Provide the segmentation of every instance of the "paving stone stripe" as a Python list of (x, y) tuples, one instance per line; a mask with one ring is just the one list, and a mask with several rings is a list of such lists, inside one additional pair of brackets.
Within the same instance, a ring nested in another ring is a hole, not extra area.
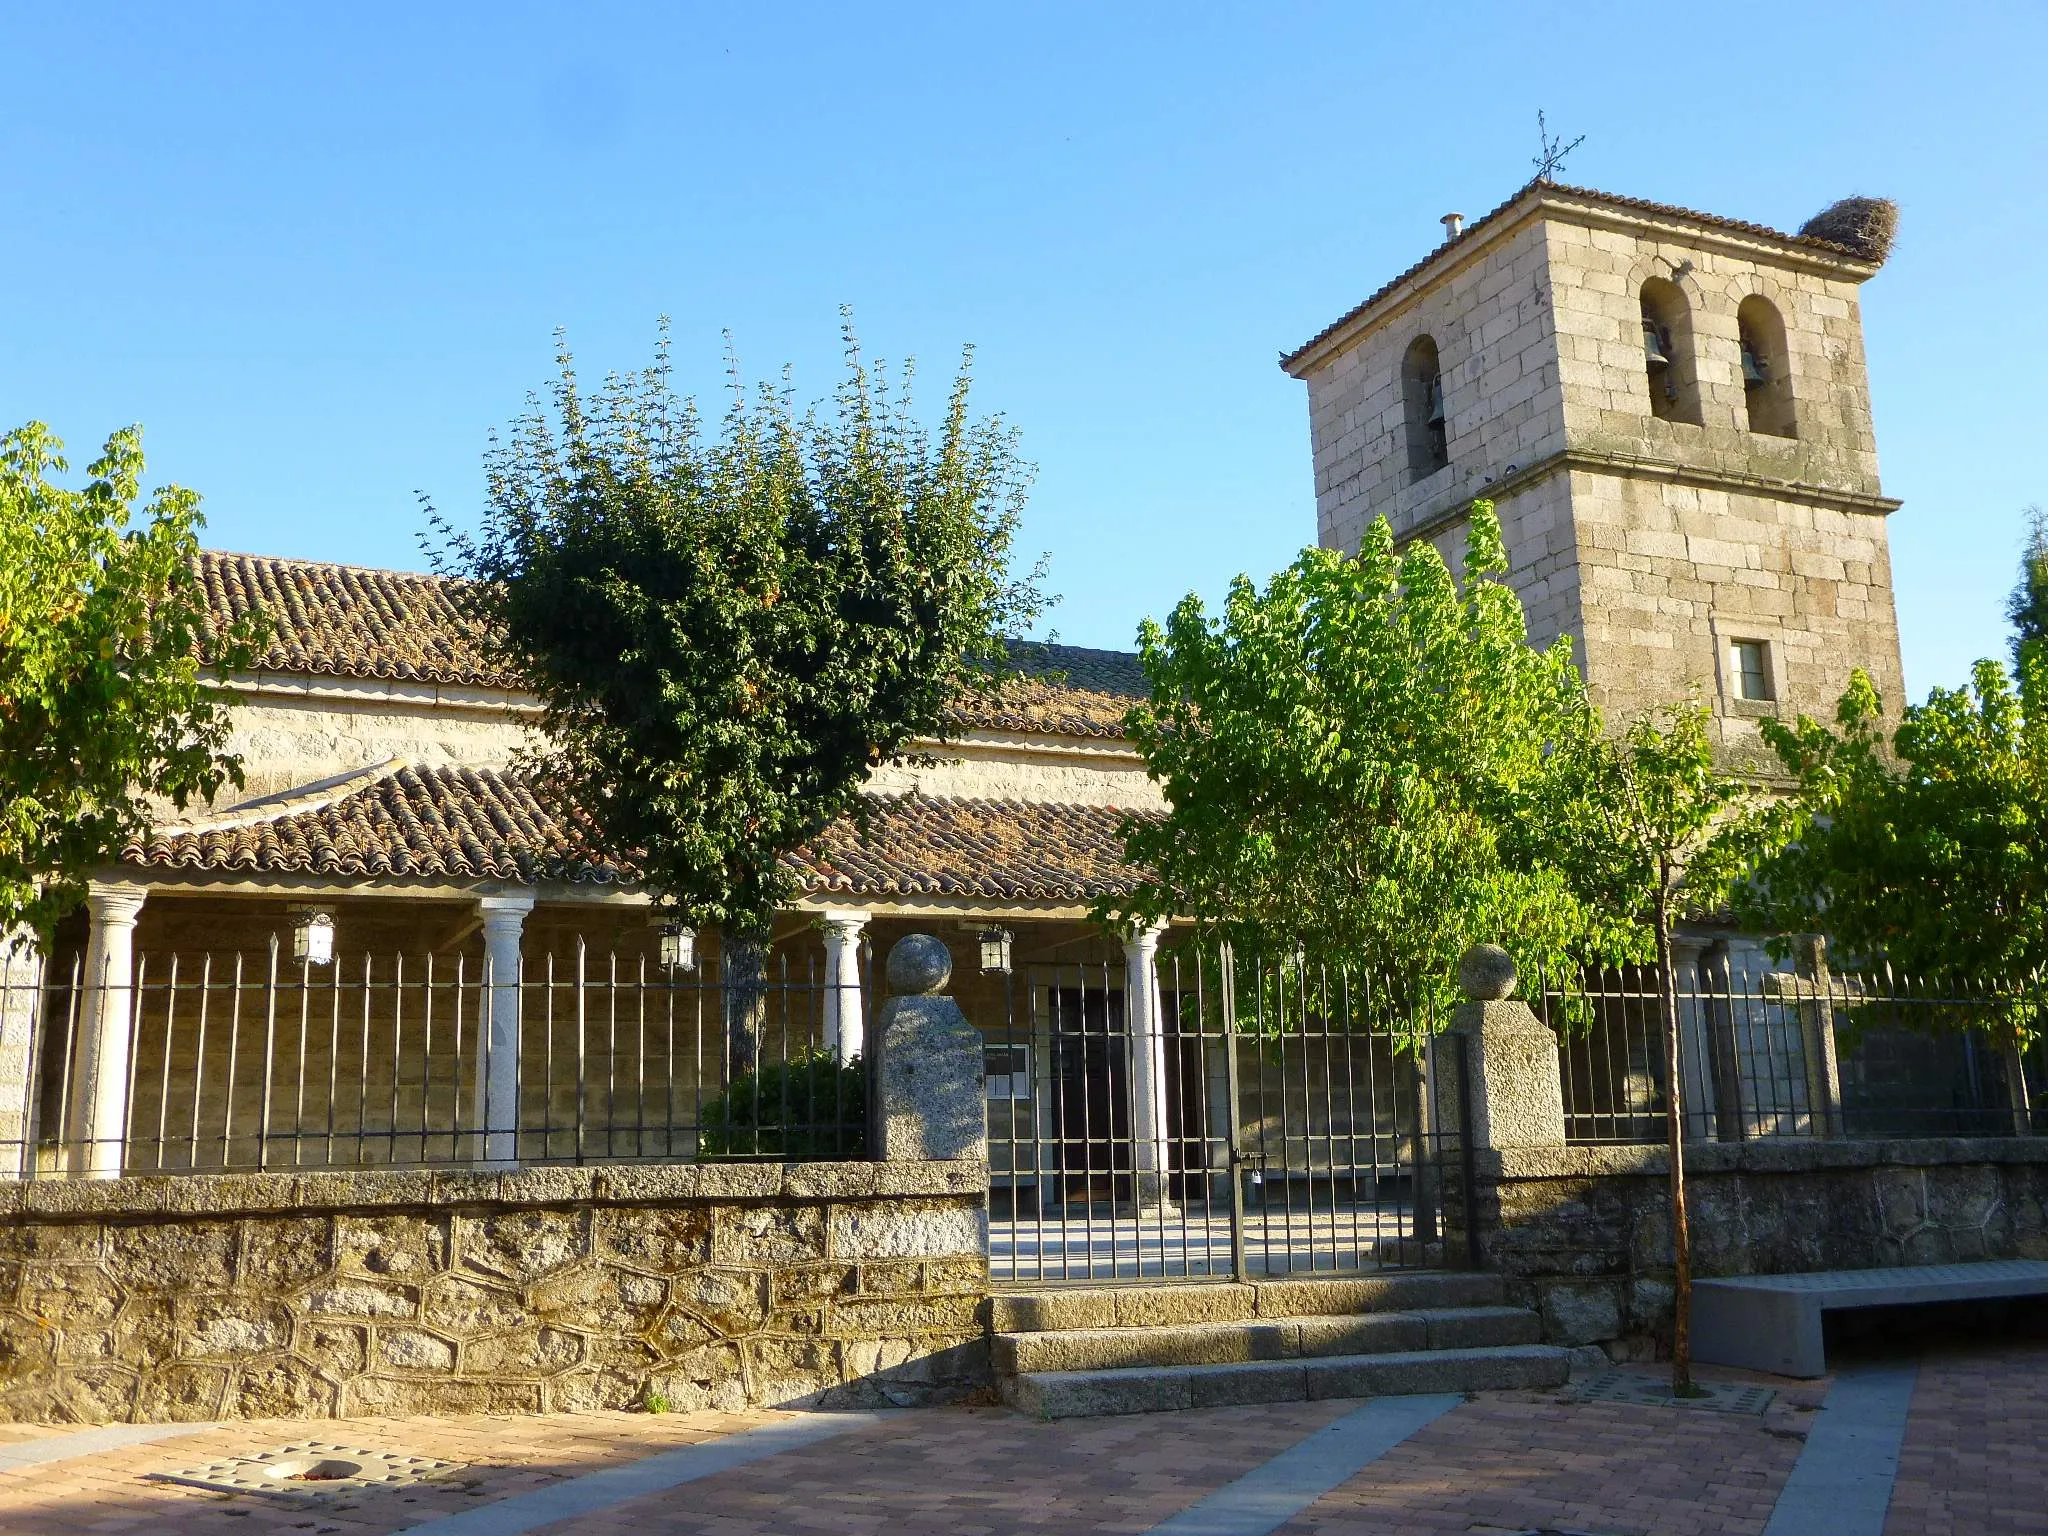
[(1466, 1399), (1459, 1393), (1378, 1398), (1315, 1433), (1224, 1488), (1153, 1527), (1147, 1536), (1265, 1536)]
[(1883, 1536), (1918, 1371), (1915, 1366), (1845, 1369), (1830, 1390), (1765, 1527), (1764, 1536)]
[(814, 1413), (738, 1432), (713, 1441), (664, 1452), (470, 1510), (409, 1526), (393, 1536), (520, 1536), (556, 1522), (592, 1514), (616, 1504), (712, 1476), (787, 1452), (804, 1448), (883, 1422), (887, 1414), (867, 1412)]
[(113, 1424), (66, 1434), (53, 1435), (0, 1448), (0, 1473), (97, 1454), (107, 1451), (209, 1431), (219, 1426), (209, 1423), (180, 1423), (172, 1424)]

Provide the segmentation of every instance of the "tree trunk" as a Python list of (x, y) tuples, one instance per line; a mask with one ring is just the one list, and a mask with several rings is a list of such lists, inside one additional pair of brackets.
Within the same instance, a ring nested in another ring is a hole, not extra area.
[(1689, 1396), (1693, 1392), (1690, 1345), (1691, 1303), (1691, 1255), (1683, 1160), (1683, 1092), (1681, 1070), (1681, 1033), (1672, 951), (1668, 879), (1661, 882), (1656, 901), (1658, 960), (1663, 1000), (1667, 1122), (1674, 1277), (1674, 1312), (1672, 1384), (1673, 1396)]
[(728, 1082), (756, 1069), (762, 1032), (766, 1019), (766, 936), (728, 929), (721, 929), (721, 988), (728, 1057)]
[(2025, 1072), (2024, 1051), (2016, 1034), (2008, 1034), (2003, 1044), (2002, 1055), (2011, 1111), (2013, 1134), (2023, 1136), (2032, 1135), (2032, 1108)]
[(1438, 1209), (1440, 1198), (1437, 1163), (1439, 1139), (1436, 1135), (1434, 1096), (1436, 1087), (1435, 1074), (1431, 1071), (1428, 1056), (1432, 1042), (1417, 1038), (1413, 1054), (1415, 1089), (1414, 1173), (1412, 1184), (1412, 1227), (1419, 1254), (1416, 1262), (1427, 1263), (1427, 1246), (1440, 1238)]

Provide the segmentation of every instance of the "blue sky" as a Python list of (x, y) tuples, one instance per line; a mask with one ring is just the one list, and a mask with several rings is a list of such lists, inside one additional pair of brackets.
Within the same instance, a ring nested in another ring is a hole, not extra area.
[(717, 388), (725, 329), (755, 375), (793, 364), (800, 393), (823, 394), (835, 377), (837, 306), (850, 303), (871, 353), (919, 357), (932, 407), (963, 341), (977, 344), (978, 402), (1013, 419), (1038, 470), (1024, 543), (1050, 552), (1062, 639), (1116, 647), (1190, 588), (1214, 595), (1239, 570), (1264, 576), (1315, 536), (1303, 393), (1274, 360), (1431, 246), (1443, 211), (1484, 212), (1529, 177), (1538, 106), (1578, 149), (1570, 180), (1787, 227), (1850, 191), (1891, 195), (1904, 205), (1900, 246), (1863, 298), (1886, 490), (1909, 684), (1916, 695), (2001, 649), (2023, 506), (2048, 499), (2037, 420), (2048, 311), (2039, 276), (2048, 239), (2048, 119), (2037, 103), (2048, 16), (2041, 5), (1389, 6), (210, 6), (29, 5), (0, 0), (8, 60), (0, 126), (9, 190), (0, 236), (0, 423), (47, 419), (81, 462), (111, 426), (142, 421), (153, 472), (202, 490), (218, 547), (417, 566), (421, 491), (459, 521), (476, 515), (484, 438), (549, 378), (553, 329), (565, 326), (585, 373), (642, 364), (666, 312), (684, 382)]

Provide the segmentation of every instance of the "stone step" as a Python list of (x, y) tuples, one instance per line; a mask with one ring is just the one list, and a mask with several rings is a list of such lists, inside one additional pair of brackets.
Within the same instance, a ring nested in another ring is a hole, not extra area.
[(1230, 1322), (997, 1334), (993, 1340), (996, 1370), (1003, 1374), (1082, 1371), (1157, 1366), (1230, 1363), (1536, 1343), (1541, 1339), (1541, 1319), (1529, 1309), (1500, 1306), (1467, 1307)]
[(1571, 1352), (1555, 1346), (1520, 1344), (1300, 1359), (1056, 1372), (1029, 1372), (1000, 1378), (1004, 1398), (1016, 1409), (1047, 1419), (1144, 1413), (1228, 1405), (1410, 1394), (1555, 1387), (1570, 1377)]
[(999, 1293), (990, 1298), (990, 1327), (994, 1334), (1147, 1327), (1491, 1306), (1505, 1303), (1504, 1284), (1498, 1275), (1449, 1272), (1417, 1272), (1347, 1277), (1260, 1280), (1252, 1283), (1193, 1283), (1043, 1290)]

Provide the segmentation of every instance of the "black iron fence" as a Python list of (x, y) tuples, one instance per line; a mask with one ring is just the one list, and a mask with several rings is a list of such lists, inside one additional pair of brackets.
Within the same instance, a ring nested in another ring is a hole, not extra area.
[[(577, 942), (500, 974), (470, 957), (354, 955), (320, 967), (268, 951), (137, 956), (126, 985), (92, 981), (75, 959), (53, 975), (15, 956), (0, 960), (0, 1174), (33, 1177), (246, 1170), (855, 1157), (865, 1155), (865, 1092), (856, 1034), (874, 989), (836, 984), (812, 961), (777, 952), (758, 981), (661, 968), (649, 958), (595, 953)], [(1034, 1282), (1217, 1277), (1468, 1263), (1470, 1149), (1460, 1141), (1453, 1037), (1374, 977), (1175, 940), (1155, 955), (1150, 938), (1089, 962), (1023, 964), (969, 1009), (986, 1042), (992, 1266), (997, 1279)], [(2048, 1052), (2014, 1043), (2039, 1027), (2029, 995), (1832, 970), (1813, 946), (1796, 972), (1740, 966), (1713, 952), (1680, 970), (1676, 998), (1685, 1135), (1696, 1140), (2048, 1133)], [(1533, 985), (1532, 1004), (1557, 1032), (1567, 1135), (1572, 1142), (1654, 1143), (1665, 1138), (1664, 991), (1656, 970), (1580, 974), (1569, 987)]]
[[(1834, 972), (1822, 961), (1792, 972), (1707, 963), (1680, 969), (1676, 990), (1684, 1134), (1690, 1139), (1728, 1142), (1781, 1137), (1858, 1138), (2022, 1135), (2048, 1131), (2048, 1051), (2016, 1043), (2038, 1004), (2023, 994), (1953, 983), (1937, 984), (1895, 974)], [(1575, 977), (1572, 988), (1540, 987), (1534, 1006), (1558, 1032), (1568, 1138), (1577, 1143), (1659, 1142), (1666, 1138), (1665, 1002), (1660, 972), (1645, 966)]]
[(997, 1280), (1035, 1282), (1247, 1277), (1466, 1262), (1461, 1146), (1432, 1106), (1427, 1028), (1386, 989), (1352, 973), (1185, 945), (1158, 958), (1023, 967), (1010, 978), (1005, 1019), (988, 1033), (992, 1267)]
[(744, 984), (587, 949), (580, 941), (561, 954), (530, 957), (508, 976), (466, 957), (357, 955), (316, 967), (270, 951), (136, 957), (128, 985), (90, 981), (77, 959), (53, 977), (17, 963), (0, 971), (0, 1019), (16, 1021), (22, 1057), (8, 1072), (26, 1109), (0, 1128), (0, 1168), (52, 1175), (530, 1163), (677, 1161), (722, 1158), (864, 1156), (865, 1093), (852, 1039), (837, 1039), (837, 995), (817, 969), (774, 956), (762, 978)]

